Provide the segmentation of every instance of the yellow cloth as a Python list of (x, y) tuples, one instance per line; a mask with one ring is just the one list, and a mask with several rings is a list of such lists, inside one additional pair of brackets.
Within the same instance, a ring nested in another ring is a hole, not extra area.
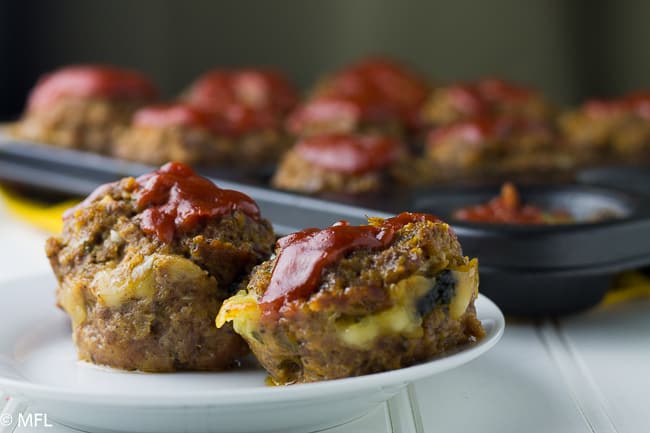
[(54, 205), (48, 205), (38, 202), (30, 200), (8, 191), (0, 187), (0, 197), (4, 203), (9, 212), (23, 220), (41, 229), (53, 234), (57, 234), (61, 232), (62, 228), (62, 216), (65, 210), (77, 204), (79, 200), (72, 200), (62, 203)]
[[(71, 200), (57, 205), (47, 205), (24, 198), (0, 188), (0, 196), (9, 211), (18, 217), (31, 224), (52, 234), (60, 234), (62, 227), (62, 215), (65, 210), (77, 204), (79, 200)], [(606, 295), (601, 304), (606, 305), (633, 300), (644, 297), (650, 297), (650, 277), (639, 272), (633, 272), (622, 273), (616, 278), (612, 288)]]

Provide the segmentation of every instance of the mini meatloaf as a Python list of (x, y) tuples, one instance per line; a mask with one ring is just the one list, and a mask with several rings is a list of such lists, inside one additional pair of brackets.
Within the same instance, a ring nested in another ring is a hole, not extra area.
[(135, 113), (130, 127), (117, 139), (113, 151), (114, 155), (121, 158), (159, 166), (167, 161), (175, 161), (195, 165), (204, 165), (227, 162), (232, 155), (231, 142), (219, 136), (215, 128), (215, 121), (211, 115), (189, 105), (178, 103), (179, 104), (160, 105), (143, 107)]
[(335, 133), (376, 131), (401, 135), (418, 126), (419, 112), (427, 96), (428, 86), (424, 80), (404, 66), (393, 61), (385, 59), (368, 59), (343, 69), (327, 78), (316, 88), (312, 97), (292, 114), (287, 123), (288, 129), (296, 136), (306, 136), (324, 133)]
[(475, 312), (474, 304), (478, 291), (478, 262), (463, 256), (458, 240), (448, 225), (427, 214), (404, 213), (389, 219), (370, 219), (367, 226), (353, 226), (340, 222), (324, 230), (308, 229), (280, 239), (276, 245), (276, 257), (255, 268), (246, 289), (225, 301), (217, 317), (217, 327), (233, 322), (235, 331), (242, 335), (276, 384), (291, 384), (349, 377), (401, 368), (425, 361), (459, 346), (479, 339), (485, 334)]
[(460, 83), (437, 88), (433, 90), (422, 111), (423, 122), (428, 125), (438, 126), (485, 115), (501, 115), (521, 117), (534, 121), (549, 121), (553, 113), (551, 107), (538, 91), (516, 84), (497, 79), (488, 78), (471, 83)]
[(426, 142), (426, 155), (440, 173), (451, 175), (520, 173), (529, 171), (562, 170), (571, 167), (572, 160), (559, 144), (554, 132), (547, 124), (528, 120), (528, 119), (503, 116), (484, 116), (454, 123), (434, 129), (428, 134)]
[(53, 72), (41, 78), (30, 94), (26, 110), (22, 118), (13, 129), (13, 133), (22, 138), (68, 148), (87, 150), (106, 154), (111, 153), (111, 146), (116, 134), (130, 122), (133, 112), (141, 106), (155, 99), (157, 91), (150, 81), (139, 73), (107, 66), (70, 66)]
[(198, 78), (181, 97), (185, 102), (201, 110), (212, 114), (215, 118), (217, 135), (228, 141), (232, 154), (231, 160), (240, 165), (256, 166), (276, 162), (291, 143), (284, 130), (284, 122), (288, 112), (294, 107), (298, 100), (297, 91), (283, 75), (273, 70), (253, 69), (213, 70)]
[(590, 100), (577, 110), (566, 113), (560, 117), (559, 124), (563, 135), (569, 147), (583, 160), (587, 162), (614, 161), (618, 160), (630, 162), (642, 160), (650, 160), (650, 92), (637, 92), (618, 99), (610, 100)]
[(57, 291), (58, 305), (71, 317), (74, 340), (80, 359), (121, 369), (160, 372), (183, 370), (219, 370), (229, 367), (248, 350), (244, 341), (230, 327), (214, 328), (214, 318), (223, 302), (252, 268), (270, 256), (275, 240), (270, 223), (260, 217), (258, 206), (251, 198), (239, 192), (221, 189), (180, 163), (169, 163), (158, 171), (136, 178), (126, 178), (99, 188), (82, 204), (65, 213), (63, 235), (47, 239), (46, 251), (59, 284)]
[(327, 134), (303, 138), (284, 156), (272, 181), (272, 185), (277, 188), (308, 193), (329, 192), (358, 193), (380, 189), (390, 182), (392, 174), (405, 161), (406, 155), (405, 147), (399, 140), (387, 136), (368, 134)]

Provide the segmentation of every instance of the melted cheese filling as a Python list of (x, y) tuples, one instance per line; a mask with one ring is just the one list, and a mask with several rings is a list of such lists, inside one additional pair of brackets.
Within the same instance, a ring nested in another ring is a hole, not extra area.
[[(348, 346), (362, 350), (371, 348), (376, 338), (388, 334), (401, 334), (410, 338), (418, 338), (423, 335), (422, 318), (418, 313), (416, 307), (417, 301), (436, 285), (435, 279), (416, 275), (400, 281), (389, 287), (390, 295), (393, 304), (392, 308), (356, 320), (340, 319), (336, 324), (336, 331), (339, 339)], [(247, 340), (255, 338), (255, 333), (259, 330), (261, 313), (256, 295), (242, 290), (224, 302), (216, 318), (216, 325), (219, 329), (227, 322), (231, 321), (236, 332)], [(466, 265), (452, 270), (455, 282), (454, 294), (449, 304), (449, 315), (452, 320), (457, 320), (463, 316), (471, 302), (478, 295), (478, 261), (474, 258)]]

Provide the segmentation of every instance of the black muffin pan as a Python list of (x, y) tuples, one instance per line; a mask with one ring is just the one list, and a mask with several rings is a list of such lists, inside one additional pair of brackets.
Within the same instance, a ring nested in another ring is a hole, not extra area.
[[(230, 168), (197, 169), (223, 187), (241, 190), (257, 200), (264, 215), (273, 222), (278, 233), (286, 233), (307, 227), (324, 227), (344, 218), (354, 224), (364, 223), (367, 216), (385, 217), (404, 211), (431, 212), (451, 224), (460, 239), (466, 255), (479, 258), (482, 292), (495, 301), (507, 314), (532, 317), (561, 315), (579, 311), (599, 303), (610, 284), (610, 279), (618, 272), (650, 265), (650, 169), (613, 167), (579, 171), (573, 183), (520, 186), (520, 193), (525, 202), (547, 209), (565, 209), (578, 222), (570, 224), (534, 226), (469, 223), (455, 220), (453, 214), (459, 208), (489, 201), (499, 193), (499, 184), (459, 187), (449, 186), (421, 189), (396, 189), (358, 196), (328, 194), (317, 198), (274, 190), (268, 187), (268, 176), (252, 174)], [(72, 150), (64, 150), (2, 137), (0, 141), (0, 180), (38, 188), (80, 195), (87, 195), (98, 185), (128, 175), (136, 176), (151, 171), (154, 167)]]

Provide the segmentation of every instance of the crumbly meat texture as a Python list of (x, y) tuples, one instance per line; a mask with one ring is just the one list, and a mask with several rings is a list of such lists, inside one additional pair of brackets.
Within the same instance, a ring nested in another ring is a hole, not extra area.
[(117, 157), (153, 165), (160, 165), (172, 160), (196, 166), (234, 164), (241, 167), (254, 168), (275, 163), (289, 147), (290, 139), (283, 132), (275, 130), (264, 130), (248, 132), (240, 136), (229, 136), (213, 133), (205, 129), (190, 127), (166, 127), (162, 128), (133, 126), (121, 132), (112, 149), (112, 153)]
[[(444, 270), (469, 268), (473, 265), (463, 256), (457, 238), (445, 223), (420, 222), (410, 224), (399, 230), (391, 246), (381, 251), (358, 250), (322, 270), (320, 286), (309, 299), (292, 301), (284, 305), (277, 320), (264, 319), (255, 308), (269, 284), (275, 260), (270, 260), (255, 268), (245, 291), (226, 301), (219, 315), (229, 316), (231, 307), (235, 318), (235, 329), (244, 336), (257, 358), (276, 383), (285, 384), (317, 381), (355, 376), (405, 367), (428, 359), (464, 344), (482, 338), (484, 331), (476, 316), (473, 304), (476, 293), (472, 293), (461, 313), (451, 317), (448, 291), (446, 300), (429, 296), (429, 283)], [(363, 330), (353, 330), (355, 323), (362, 327), (374, 320), (382, 324), (374, 338), (368, 338)], [(347, 326), (349, 332), (366, 339), (360, 344), (346, 342), (341, 330)], [(396, 331), (391, 328), (404, 319), (404, 315), (414, 314), (407, 329)], [(421, 310), (421, 299), (432, 301)], [(408, 310), (418, 304), (418, 314)]]
[(153, 165), (161, 165), (169, 161), (176, 161), (192, 165), (224, 163), (229, 161), (233, 152), (232, 144), (230, 140), (223, 138), (219, 138), (206, 129), (191, 127), (176, 126), (159, 128), (139, 126), (133, 126), (128, 129), (117, 139), (112, 153), (117, 157)]
[(627, 162), (639, 162), (639, 160), (650, 161), (650, 122), (632, 113), (621, 112), (597, 117), (591, 116), (582, 110), (575, 110), (563, 114), (557, 122), (567, 146), (581, 163), (608, 162), (618, 161)]
[(440, 178), (459, 177), (466, 177), (470, 175), (493, 175), (516, 174), (531, 172), (564, 171), (571, 169), (575, 164), (575, 159), (570, 152), (558, 145), (557, 138), (543, 130), (537, 131), (517, 132), (506, 138), (486, 138), (479, 142), (471, 141), (465, 141), (463, 137), (453, 136), (427, 143), (426, 156), (431, 163), (431, 168)]
[(59, 147), (84, 150), (110, 155), (113, 142), (122, 131), (130, 122), (132, 115), (145, 101), (130, 100), (126, 101), (114, 101), (109, 99), (93, 98), (66, 98), (58, 101), (47, 109), (29, 112), (25, 113), (23, 117), (12, 129), (14, 134), (21, 138), (53, 145)]
[(145, 234), (140, 227), (135, 195), (137, 185), (135, 179), (128, 178), (109, 186), (88, 203), (78, 208), (65, 221), (62, 236), (47, 239), (46, 252), (58, 281), (57, 302), (71, 317), (74, 337), (80, 359), (124, 369), (160, 372), (182, 370), (217, 370), (229, 367), (248, 350), (243, 340), (228, 327), (217, 330), (214, 326), (214, 317), (224, 300), (253, 266), (267, 258), (275, 240), (269, 221), (256, 221), (237, 211), (220, 219), (210, 220), (194, 230), (175, 237), (172, 243), (167, 244)]
[(337, 192), (355, 194), (379, 189), (386, 181), (387, 175), (385, 169), (375, 170), (367, 173), (355, 174), (348, 174), (322, 168), (302, 159), (294, 150), (290, 150), (282, 160), (271, 182), (275, 188), (308, 193)]
[[(432, 91), (427, 101), (423, 106), (422, 111), (422, 120), (429, 125), (445, 125), (469, 118), (480, 113), (468, 113), (458, 109), (452, 102), (453, 95), (450, 95), (450, 87), (440, 87)], [(509, 101), (491, 102), (485, 101), (488, 112), (496, 115), (515, 116), (537, 121), (548, 121), (552, 119), (554, 110), (551, 106), (540, 94), (520, 101)]]

